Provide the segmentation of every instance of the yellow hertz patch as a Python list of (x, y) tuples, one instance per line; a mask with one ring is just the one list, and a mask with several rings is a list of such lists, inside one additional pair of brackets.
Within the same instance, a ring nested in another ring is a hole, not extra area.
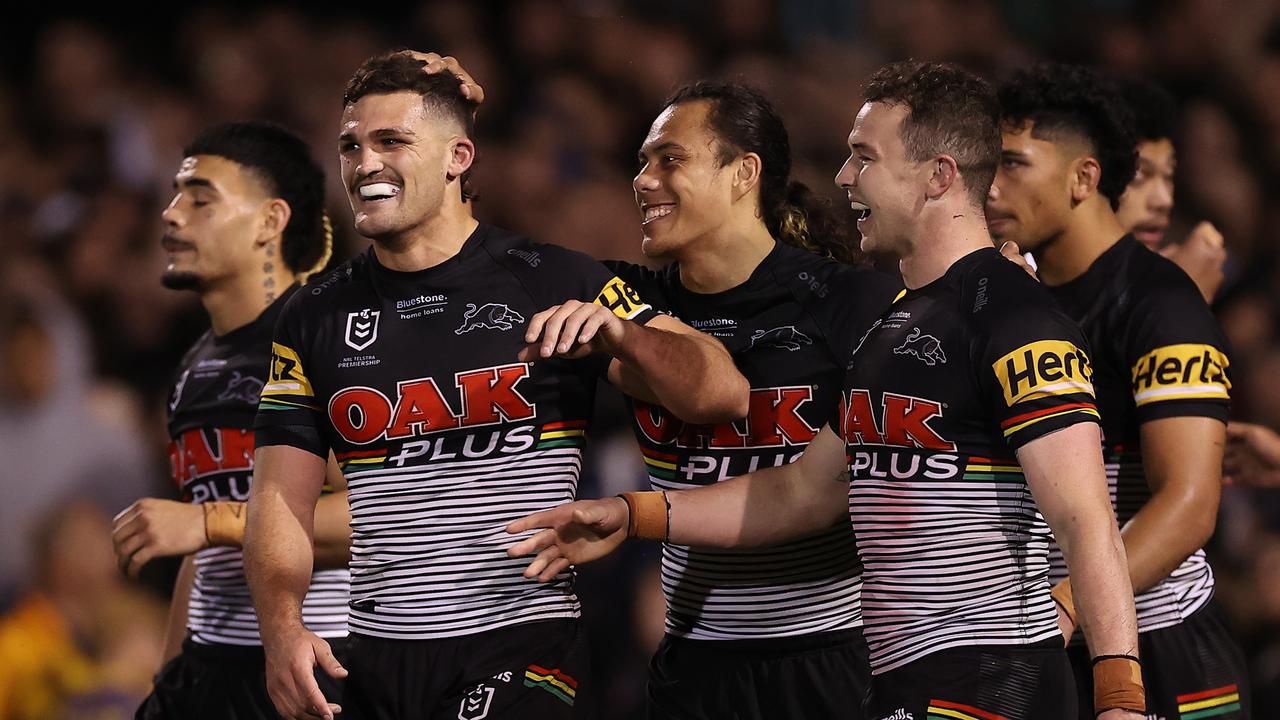
[(618, 317), (629, 320), (650, 307), (648, 304), (644, 303), (637, 292), (620, 278), (615, 277), (607, 282), (595, 298), (594, 303), (608, 308)]
[(1043, 340), (1026, 344), (996, 361), (992, 367), (1001, 385), (1007, 405), (1011, 407), (1020, 402), (1050, 397), (1077, 394), (1093, 395), (1091, 364), (1086, 354), (1070, 342), (1058, 340)]
[(1132, 368), (1132, 388), (1137, 406), (1159, 401), (1193, 399), (1229, 399), (1230, 382), (1225, 373), (1230, 361), (1222, 351), (1212, 345), (1187, 343), (1159, 347), (1139, 359)]
[(314, 395), (311, 385), (305, 376), (297, 353), (289, 347), (273, 342), (270, 375), (269, 380), (262, 392), (263, 397), (278, 396), (291, 396), (311, 399)]

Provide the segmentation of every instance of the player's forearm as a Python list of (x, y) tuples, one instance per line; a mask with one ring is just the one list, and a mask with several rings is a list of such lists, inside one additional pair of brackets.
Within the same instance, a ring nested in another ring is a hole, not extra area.
[(739, 548), (773, 545), (827, 528), (847, 515), (847, 491), (832, 480), (833, 492), (823, 495), (803, 486), (798, 463), (766, 469), (704, 487), (667, 493), (671, 506), (670, 542), (698, 547)]
[(321, 497), (316, 504), (314, 540), (315, 566), (321, 569), (339, 569), (348, 567), (350, 556), (350, 515), (347, 495), (346, 491), (332, 493)]
[(1124, 546), (1110, 511), (1083, 514), (1053, 529), (1069, 568), (1076, 611), (1092, 655), (1137, 655), (1137, 631), (1132, 588), (1129, 583)]
[(313, 568), (313, 543), (310, 532), (314, 515), (308, 508), (291, 508), (283, 496), (270, 490), (262, 491), (255, 487), (252, 500), (249, 504), (249, 515), (244, 554), (245, 573), (264, 640), (287, 630), (302, 626), (302, 605), (309, 587)]
[(624, 387), (637, 384), (647, 389), (652, 395), (652, 399), (683, 420), (694, 423), (712, 423), (725, 422), (744, 417), (748, 410), (750, 386), (734, 365), (732, 358), (720, 343), (712, 338), (664, 330), (627, 322), (623, 339), (614, 350), (614, 357), (620, 361)]
[(1155, 493), (1124, 528), (1122, 533), (1133, 591), (1139, 593), (1148, 590), (1165, 578), (1208, 541), (1215, 528), (1218, 503), (1216, 492), (1205, 498), (1206, 493), (1186, 492), (1178, 493), (1171, 490)]
[(180, 653), (182, 644), (185, 638), (191, 589), (194, 585), (195, 569), (195, 557), (189, 555), (183, 558), (175, 583), (170, 604), (164, 642), (164, 652), (162, 664), (166, 664)]

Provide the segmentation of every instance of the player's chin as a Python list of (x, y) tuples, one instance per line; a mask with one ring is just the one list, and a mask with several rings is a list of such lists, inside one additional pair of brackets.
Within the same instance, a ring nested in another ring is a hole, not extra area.
[(161, 284), (168, 289), (179, 290), (187, 290), (198, 289), (203, 286), (203, 277), (196, 272), (176, 265), (171, 265), (161, 274)]

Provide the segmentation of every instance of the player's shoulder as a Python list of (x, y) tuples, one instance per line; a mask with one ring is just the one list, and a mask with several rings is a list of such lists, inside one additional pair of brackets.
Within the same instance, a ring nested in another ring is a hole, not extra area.
[(868, 265), (849, 264), (799, 248), (781, 245), (772, 272), (775, 282), (787, 289), (799, 305), (812, 309), (822, 305), (843, 307), (873, 305), (880, 309), (888, 305), (901, 290), (903, 286), (898, 278), (879, 271)]
[(1020, 319), (1043, 314), (1062, 316), (1061, 310), (1046, 289), (1021, 267), (1006, 258), (993, 248), (983, 248), (967, 261), (957, 279), (960, 311), (970, 317), (978, 326), (1016, 322)]
[(526, 236), (495, 226), (486, 226), (483, 247), (494, 262), (518, 274), (528, 276), (551, 276), (585, 266), (598, 267), (601, 263), (587, 254), (558, 245), (536, 241)]
[(367, 298), (354, 299), (354, 295), (366, 293), (369, 286), (368, 277), (372, 271), (371, 250), (354, 256), (331, 270), (314, 275), (287, 300), (280, 312), (280, 322), (294, 323), (303, 318), (324, 316), (335, 309), (351, 305), (367, 306)]
[(183, 370), (191, 367), (200, 361), (210, 350), (215, 340), (214, 334), (211, 328), (205, 330), (187, 349), (183, 355), (177, 368), (177, 374), (181, 374)]
[(1193, 280), (1175, 262), (1149, 249), (1131, 237), (1120, 240), (1115, 266), (1111, 270), (1111, 281), (1119, 297), (1119, 307), (1131, 307), (1148, 313), (1155, 312), (1175, 317), (1187, 312), (1208, 313), (1208, 307)]

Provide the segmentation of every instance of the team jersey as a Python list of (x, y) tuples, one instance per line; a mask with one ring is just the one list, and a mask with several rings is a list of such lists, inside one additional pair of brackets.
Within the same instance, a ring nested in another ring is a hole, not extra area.
[[(169, 400), (170, 465), (172, 478), (185, 501), (198, 504), (209, 501), (248, 501), (252, 477), (254, 449), (254, 422), (260, 395), (267, 379), (273, 328), (287, 299), (297, 288), (287, 291), (251, 323), (219, 337), (208, 330), (185, 355)], [(242, 551), (232, 547), (209, 547), (195, 553), (195, 578), (189, 599), (187, 629), (192, 641), (203, 644), (238, 645), (261, 645), (258, 625), (244, 573)], [(323, 638), (346, 637), (349, 576), (347, 570), (322, 570), (315, 572), (303, 606), (303, 624)]]
[[(684, 423), (659, 406), (631, 400), (633, 427), (654, 489), (675, 490), (707, 485), (763, 468), (790, 463), (800, 456), (835, 408), (848, 357), (857, 341), (899, 289), (897, 282), (877, 272), (861, 270), (779, 243), (743, 284), (720, 293), (698, 295), (681, 284), (678, 263), (657, 271), (623, 262), (609, 265), (656, 307), (723, 341), (751, 386), (750, 411), (744, 420), (711, 426)], [(842, 522), (819, 534), (771, 547), (742, 550), (702, 549), (668, 543), (663, 546), (662, 585), (667, 601), (666, 631), (674, 636), (705, 640), (748, 639), (788, 636), (860, 627), (859, 593), (862, 573), (850, 524)]]
[(1082, 422), (1098, 422), (1083, 334), (1033, 279), (990, 247), (965, 255), (934, 282), (907, 292), (875, 321), (852, 354), (840, 404), (830, 426), (846, 441), (850, 478), (849, 508), (863, 565), (862, 614), (873, 674), (881, 674), (943, 649), (962, 646), (1031, 644), (1058, 635), (1055, 607), (1049, 595), (1047, 547), (1051, 536), (1014, 454), (1018, 448), (1051, 432)]
[[(1150, 251), (1128, 235), (1102, 254), (1081, 277), (1048, 290), (1084, 330), (1092, 347), (1098, 403), (1101, 412), (1107, 476), (1118, 521), (1122, 528), (1151, 497), (1142, 464), (1139, 428), (1144, 422), (1171, 417), (1207, 417), (1227, 422), (1230, 384), (1225, 339), (1194, 283), (1173, 262)], [(1206, 604), (1213, 595), (1214, 577), (1203, 550), (1197, 550), (1167, 577), (1135, 597), (1139, 633), (1177, 625)], [(1051, 583), (1067, 577), (1067, 568), (1057, 545), (1051, 546)]]
[(656, 314), (634, 291), (599, 263), (582, 254), (533, 242), (481, 224), (453, 258), (417, 272), (396, 272), (380, 264), (372, 249), (313, 283), (287, 305), (277, 328), (271, 379), (263, 393), (257, 424), (259, 446), (287, 444), (323, 456), (332, 449), (348, 481), (352, 532), (352, 632), (393, 639), (427, 639), (466, 635), (513, 624), (580, 615), (569, 571), (545, 585), (522, 576), (527, 559), (509, 558), (505, 550), (520, 539), (504, 531), (511, 521), (574, 499), (596, 384), (608, 368), (608, 358), (598, 354), (581, 360), (518, 361), (528, 320), (537, 312), (573, 299), (605, 305), (621, 318), (646, 323)]

